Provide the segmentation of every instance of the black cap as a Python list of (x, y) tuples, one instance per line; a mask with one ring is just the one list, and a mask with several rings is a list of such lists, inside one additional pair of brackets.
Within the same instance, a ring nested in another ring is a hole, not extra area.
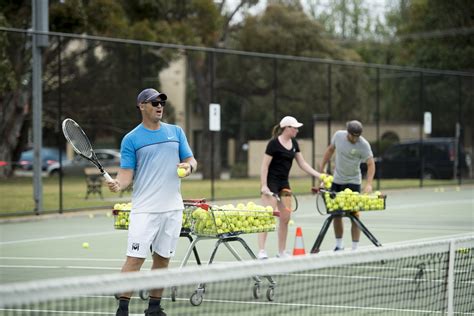
[(346, 126), (347, 128), (347, 132), (355, 136), (359, 136), (362, 134), (363, 128), (362, 123), (356, 120), (352, 120), (352, 121), (347, 122)]

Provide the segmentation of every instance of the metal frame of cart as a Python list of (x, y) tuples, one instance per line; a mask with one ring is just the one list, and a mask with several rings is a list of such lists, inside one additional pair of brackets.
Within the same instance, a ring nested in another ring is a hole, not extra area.
[[(331, 215), (325, 220), (321, 229), (310, 252), (313, 253), (317, 253), (320, 251), (320, 247), (332, 221), (337, 217), (347, 217), (357, 225), (358, 227), (371, 242), (377, 247), (381, 247), (382, 245), (357, 216), (355, 216), (353, 211), (337, 210), (329, 213), (327, 213)], [(321, 193), (325, 193), (336, 194), (332, 192), (318, 188), (312, 188), (312, 192), (315, 194), (318, 194), (318, 199)], [(385, 208), (385, 200), (386, 196), (383, 196), (384, 202), (384, 210)], [(316, 204), (318, 211), (322, 214), (319, 208), (318, 204)]]
[[(192, 233), (197, 236), (190, 244), (181, 264), (181, 268), (187, 265), (191, 253), (199, 241), (204, 240), (217, 239), (209, 260), (208, 264), (212, 264), (215, 258), (217, 251), (222, 244), (229, 250), (236, 260), (242, 261), (243, 259), (236, 250), (232, 247), (231, 243), (236, 242), (240, 243), (245, 250), (253, 260), (257, 259), (255, 255), (245, 241), (239, 235), (247, 232), (239, 231), (220, 233), (203, 233), (198, 231), (195, 226), (195, 222), (193, 222)], [(275, 292), (276, 283), (271, 276), (267, 275), (261, 276), (253, 276), (254, 284), (252, 289), (253, 297), (256, 299), (260, 298), (261, 294), (261, 277), (265, 278), (269, 283), (268, 289), (266, 291), (266, 297), (269, 301), (273, 301)], [(206, 289), (206, 284), (200, 283), (190, 298), (191, 305), (198, 306), (202, 303)], [(216, 217), (215, 213), (224, 212), (253, 212), (255, 211), (239, 210), (214, 210), (213, 207), (207, 204), (201, 204), (201, 208), (206, 208), (206, 211), (211, 213), (212, 222), (216, 226), (212, 227), (217, 230)], [(278, 216), (279, 212), (273, 212), (271, 216)], [(261, 232), (259, 231), (251, 231), (254, 232)]]
[[(197, 243), (202, 240), (217, 239), (217, 240), (209, 260), (208, 264), (212, 264), (218, 249), (221, 244), (225, 245), (226, 247), (238, 261), (242, 261), (242, 258), (230, 243), (235, 242), (239, 242), (248, 253), (252, 259), (256, 260), (257, 258), (248, 245), (244, 240), (236, 235), (228, 234), (224, 234), (216, 237), (204, 236), (198, 236), (190, 245), (182, 262), (181, 267), (184, 267), (187, 263), (192, 251)], [(201, 283), (191, 296), (190, 301), (193, 306), (198, 306), (202, 303), (204, 295), (206, 291), (206, 283)], [(274, 301), (274, 294), (276, 283), (271, 276), (261, 276), (267, 279), (270, 284), (266, 292), (266, 298), (270, 301)], [(261, 297), (261, 280), (259, 276), (254, 276), (252, 277), (255, 282), (253, 288), (253, 295), (256, 300)]]

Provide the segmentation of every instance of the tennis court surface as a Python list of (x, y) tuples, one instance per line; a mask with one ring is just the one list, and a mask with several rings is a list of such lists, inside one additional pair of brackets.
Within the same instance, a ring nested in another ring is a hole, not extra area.
[[(190, 243), (185, 237), (181, 239), (170, 270), (138, 273), (125, 276), (118, 273), (124, 258), (126, 232), (113, 230), (113, 220), (103, 212), (69, 215), (45, 219), (17, 222), (6, 222), (1, 224), (0, 262), (1, 266), (0, 315), (114, 315), (117, 303), (113, 294), (132, 289), (137, 293), (130, 305), (132, 315), (142, 315), (147, 303), (137, 295), (146, 297), (148, 288), (165, 287), (165, 298), (162, 304), (168, 315), (281, 315), (291, 313), (297, 315), (436, 315), (451, 312), (455, 315), (474, 315), (474, 261), (474, 226), (473, 187), (457, 187), (391, 191), (387, 193), (387, 209), (383, 211), (365, 212), (361, 217), (362, 221), (383, 246), (378, 249), (363, 235), (359, 251), (331, 252), (334, 241), (332, 230), (325, 237), (319, 254), (261, 261), (250, 260), (240, 243), (229, 243), (232, 249), (240, 254), (245, 261), (239, 263), (228, 248), (220, 245), (213, 263), (207, 267), (206, 263), (215, 247), (217, 239), (206, 239), (196, 244), (203, 265), (199, 268), (192, 259), (184, 268), (179, 267)], [(294, 215), (288, 238), (288, 249), (292, 249), (296, 227), (302, 228), (307, 254), (326, 218), (315, 210), (315, 196), (299, 196), (300, 207)], [(256, 234), (239, 235), (252, 250), (256, 252)], [(276, 254), (276, 233), (269, 233), (268, 254)], [(345, 249), (350, 248), (349, 223), (345, 222)], [(269, 275), (276, 282), (274, 287), (265, 276)], [(148, 270), (150, 259), (143, 269)], [(85, 241), (90, 247), (81, 247)]]

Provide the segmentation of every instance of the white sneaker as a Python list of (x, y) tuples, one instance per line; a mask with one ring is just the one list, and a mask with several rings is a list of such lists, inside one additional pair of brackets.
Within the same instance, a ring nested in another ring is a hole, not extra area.
[(287, 258), (291, 257), (291, 256), (290, 252), (289, 254), (286, 250), (276, 255), (277, 258)]
[(263, 259), (268, 259), (268, 256), (265, 250), (263, 250), (263, 249), (259, 251), (257, 258), (262, 260)]

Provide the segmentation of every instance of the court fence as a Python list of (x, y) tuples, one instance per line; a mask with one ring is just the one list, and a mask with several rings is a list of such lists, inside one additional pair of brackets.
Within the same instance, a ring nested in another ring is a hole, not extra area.
[[(168, 94), (165, 121), (183, 126), (199, 165), (199, 173), (209, 186), (205, 196), (212, 200), (223, 198), (216, 184), (220, 179), (228, 177), (235, 179), (256, 177), (265, 144), (271, 136), (272, 127), (285, 115), (292, 115), (304, 124), (298, 134), (306, 160), (316, 168), (333, 133), (351, 119), (359, 119), (366, 127), (364, 135), (372, 145), (378, 168), (376, 187), (384, 188), (388, 178), (416, 179), (415, 186), (438, 185), (430, 179), (446, 179), (448, 183), (458, 185), (472, 178), (471, 156), (473, 152), (474, 129), (468, 117), (473, 117), (474, 74), (469, 72), (426, 69), (241, 51), (52, 32), (39, 32), (1, 27), (0, 35), (6, 41), (2, 50), (10, 66), (2, 78), (2, 86), (10, 87), (2, 91), (1, 122), (8, 142), (2, 143), (1, 184), (11, 187), (20, 181), (14, 175), (31, 175), (31, 159), (20, 160), (20, 152), (32, 146), (32, 97), (31, 72), (32, 40), (34, 36), (48, 36), (49, 46), (43, 49), (43, 84), (42, 139), (43, 147), (54, 149), (57, 156), (45, 158), (41, 167), (46, 178), (61, 168), (57, 182), (57, 190), (49, 190), (41, 195), (56, 202), (38, 206), (38, 197), (30, 196), (31, 202), (18, 207), (18, 212), (66, 211), (74, 208), (63, 204), (63, 200), (77, 197), (80, 193), (68, 193), (71, 178), (67, 168), (83, 163), (74, 160), (61, 132), (61, 121), (70, 116), (83, 127), (96, 148), (119, 149), (122, 137), (141, 121), (135, 106), (137, 92), (147, 87), (154, 87)], [(220, 131), (211, 131), (209, 125), (209, 107), (211, 103), (220, 105)], [(386, 154), (392, 145), (409, 141), (414, 141), (412, 146), (392, 151), (390, 157)], [(426, 146), (432, 141), (441, 139), (444, 143), (432, 147)], [(400, 163), (387, 166), (389, 158)], [(241, 191), (235, 190), (233, 198), (238, 198)], [(87, 206), (104, 206), (101, 201)]]

